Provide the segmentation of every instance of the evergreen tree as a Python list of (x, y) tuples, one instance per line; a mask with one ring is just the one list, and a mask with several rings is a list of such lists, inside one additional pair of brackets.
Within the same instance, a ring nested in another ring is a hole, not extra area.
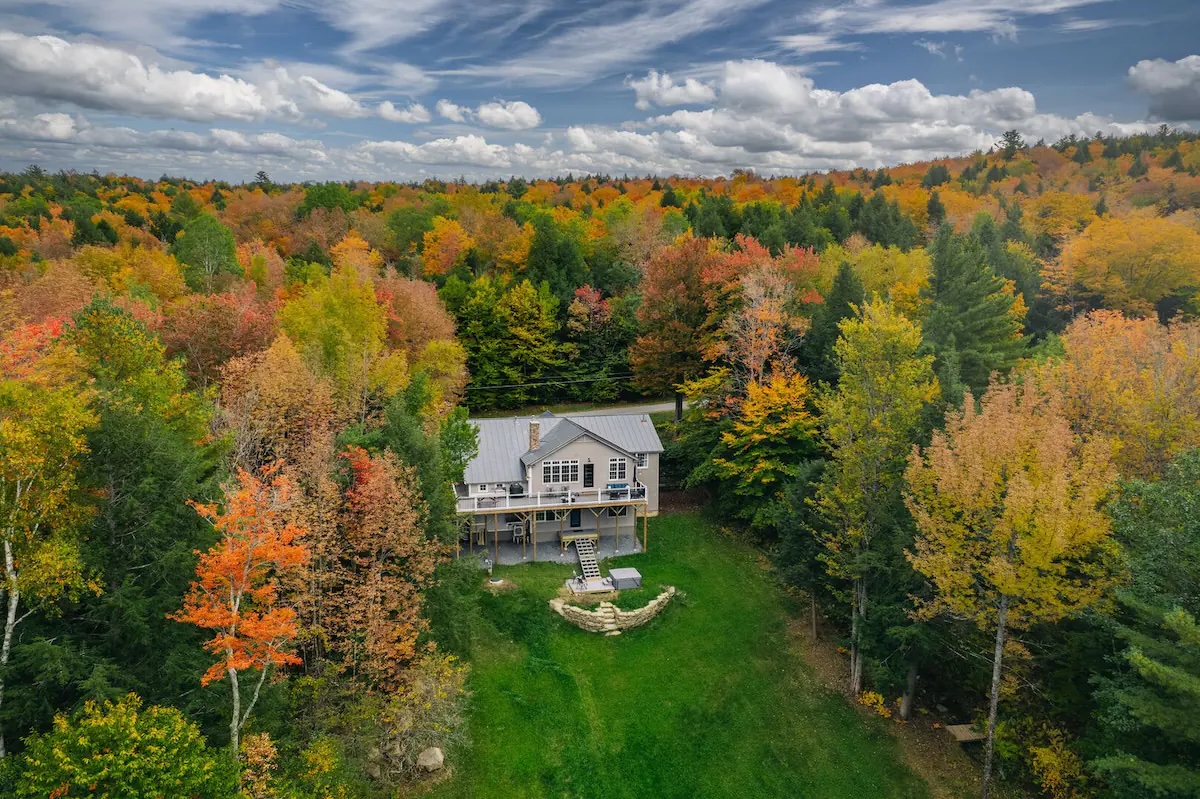
[(863, 304), (864, 292), (862, 284), (851, 265), (843, 261), (839, 266), (830, 291), (824, 302), (814, 312), (811, 327), (803, 339), (797, 361), (814, 384), (823, 383), (836, 386), (839, 375), (837, 362), (834, 356), (834, 346), (840, 335), (840, 322), (855, 315), (855, 308)]
[[(931, 305), (924, 332), (926, 344), (936, 357), (936, 367), (945, 400), (956, 404), (962, 401), (960, 386), (965, 386), (978, 396), (986, 388), (991, 372), (1006, 373), (1021, 356), (1025, 348), (1025, 340), (1021, 333), (1023, 320), (1017, 316), (1017, 298), (987, 263), (986, 251), (976, 239), (955, 234), (949, 227), (942, 227), (932, 247), (933, 260), (930, 284), (923, 293)], [(952, 369), (957, 371), (960, 384), (950, 374)]]
[(931, 193), (930, 198), (927, 203), (927, 212), (930, 225), (935, 228), (940, 228), (945, 221), (946, 215), (946, 209), (939, 196), (936, 190)]

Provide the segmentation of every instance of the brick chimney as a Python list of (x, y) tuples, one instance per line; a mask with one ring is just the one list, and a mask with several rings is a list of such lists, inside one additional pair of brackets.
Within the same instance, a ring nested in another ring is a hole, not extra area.
[(536, 420), (530, 420), (529, 425), (529, 451), (536, 451), (540, 446), (540, 422)]

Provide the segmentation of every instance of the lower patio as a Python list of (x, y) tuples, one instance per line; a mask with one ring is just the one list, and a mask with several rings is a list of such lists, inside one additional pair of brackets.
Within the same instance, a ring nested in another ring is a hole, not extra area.
[[(462, 541), (456, 553), (456, 557), (479, 557), (482, 567), (486, 567), (485, 558), (492, 564), (505, 565), (517, 565), (535, 561), (534, 548), (531, 543), (515, 543), (501, 535), (498, 542), (490, 534), (486, 546), (476, 544), (474, 540)], [(635, 535), (633, 531), (627, 528), (621, 530), (619, 536), (615, 536), (611, 530), (604, 530), (595, 546), (597, 559), (602, 560), (609, 557), (643, 553), (643, 543), (640, 531)], [(539, 541), (536, 550), (536, 561), (557, 563), (570, 566), (578, 564), (578, 557), (572, 543), (560, 548), (558, 541)]]

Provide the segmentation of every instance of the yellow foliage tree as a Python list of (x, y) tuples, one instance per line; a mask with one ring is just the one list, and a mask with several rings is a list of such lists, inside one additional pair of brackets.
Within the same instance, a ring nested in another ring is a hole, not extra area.
[(1065, 399), (1052, 381), (1041, 384), (1030, 374), (1024, 383), (991, 383), (978, 409), (968, 393), (962, 410), (948, 413), (944, 432), (935, 432), (928, 448), (912, 451), (906, 475), (908, 490), (905, 500), (919, 531), (909, 558), (915, 569), (930, 578), (935, 594), (919, 611), (924, 618), (943, 614), (970, 620), (982, 629), (996, 631), (982, 795), (989, 797), (994, 738), (1007, 631), (1060, 620), (1100, 601), (1111, 585), (1111, 568), (1116, 550), (1107, 515), (1099, 508), (1114, 478), (1110, 445), (1102, 439), (1081, 440), (1073, 431), (1064, 411)]
[(1064, 294), (1076, 289), (1099, 305), (1138, 315), (1152, 313), (1157, 303), (1169, 296), (1200, 285), (1200, 234), (1192, 228), (1161, 217), (1106, 217), (1096, 221), (1064, 248), (1061, 258), (1062, 269), (1059, 273), (1072, 285), (1055, 287)]
[(1179, 323), (1168, 328), (1151, 319), (1128, 319), (1116, 311), (1096, 311), (1073, 322), (1064, 336), (1066, 358), (1060, 368), (1065, 382), (1068, 417), (1085, 432), (1107, 436), (1118, 444), (1116, 463), (1123, 477), (1155, 478), (1177, 454), (1200, 445), (1200, 323)]

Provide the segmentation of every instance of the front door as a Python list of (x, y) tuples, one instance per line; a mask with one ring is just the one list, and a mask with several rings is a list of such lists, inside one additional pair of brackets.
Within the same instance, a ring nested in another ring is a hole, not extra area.
[(590, 488), (594, 487), (594, 464), (590, 463), (585, 463), (583, 466), (583, 488)]
[(570, 511), (569, 520), (569, 527), (572, 529), (577, 529), (581, 527), (581, 511), (578, 509), (574, 509)]

